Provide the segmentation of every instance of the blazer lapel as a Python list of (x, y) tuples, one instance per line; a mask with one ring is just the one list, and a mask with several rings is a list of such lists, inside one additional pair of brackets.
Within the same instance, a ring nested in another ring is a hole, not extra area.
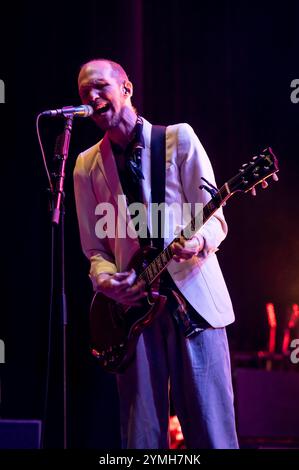
[(124, 195), (120, 181), (116, 164), (113, 153), (111, 147), (109, 139), (106, 133), (100, 144), (100, 154), (97, 160), (99, 166), (106, 180), (108, 186), (117, 204), (119, 195)]

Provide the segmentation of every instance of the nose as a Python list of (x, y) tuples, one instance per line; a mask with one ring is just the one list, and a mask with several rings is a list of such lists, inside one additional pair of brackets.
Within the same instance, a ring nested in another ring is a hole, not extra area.
[(87, 103), (92, 106), (96, 101), (98, 98), (99, 100), (99, 91), (95, 89), (90, 89), (86, 97), (87, 99)]

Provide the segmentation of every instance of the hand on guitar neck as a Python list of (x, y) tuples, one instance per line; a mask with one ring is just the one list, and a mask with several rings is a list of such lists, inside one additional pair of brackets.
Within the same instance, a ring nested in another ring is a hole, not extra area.
[[(141, 306), (140, 300), (146, 297), (147, 293), (145, 291), (145, 282), (141, 280), (136, 281), (137, 277), (135, 270), (131, 269), (130, 271), (116, 273), (113, 275), (106, 273), (99, 274), (97, 278), (97, 291), (123, 305), (130, 306)], [(183, 262), (198, 254), (204, 248), (204, 240), (201, 235), (197, 235), (188, 240), (181, 236), (172, 243), (173, 259), (178, 262)]]
[[(130, 306), (141, 306), (140, 300), (146, 297), (147, 293), (145, 291), (145, 282), (141, 280), (136, 281), (137, 277), (135, 270), (131, 269), (132, 270), (112, 275), (107, 273), (100, 273), (97, 278), (97, 291), (123, 305)], [(204, 248), (204, 240), (201, 235), (197, 235), (188, 240), (181, 236), (172, 243), (173, 259), (178, 262), (183, 262), (198, 254)]]
[(203, 250), (204, 246), (204, 238), (199, 234), (192, 237), (191, 239), (187, 239), (182, 236), (177, 240), (172, 243), (173, 259), (177, 262), (183, 262), (190, 259), (194, 256), (196, 256)]
[(140, 300), (146, 297), (145, 286), (145, 282), (140, 280), (135, 283), (137, 276), (135, 271), (132, 268), (131, 271), (119, 273), (113, 275), (106, 273), (99, 274), (97, 278), (97, 291), (121, 304), (129, 306), (141, 306)]

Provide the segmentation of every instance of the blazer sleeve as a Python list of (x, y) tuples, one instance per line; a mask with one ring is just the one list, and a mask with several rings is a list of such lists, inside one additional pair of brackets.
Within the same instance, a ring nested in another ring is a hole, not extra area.
[(74, 190), (77, 215), (79, 227), (81, 243), (83, 252), (90, 261), (90, 271), (89, 275), (92, 281), (94, 289), (96, 286), (96, 277), (101, 273), (115, 274), (117, 270), (115, 263), (114, 256), (110, 249), (107, 239), (101, 239), (96, 236), (95, 228), (97, 220), (95, 213), (97, 202), (92, 186), (91, 178), (89, 172), (85, 167), (84, 155), (80, 154), (77, 159), (74, 171)]
[[(201, 177), (205, 178), (211, 183), (216, 186), (214, 174), (211, 163), (201, 143), (190, 125), (184, 123), (179, 126), (178, 133), (178, 161), (182, 185), (186, 200), (190, 203), (202, 203), (204, 206), (211, 198), (208, 192), (204, 190), (200, 190), (199, 186), (203, 184)], [(203, 237), (205, 241), (204, 248), (198, 257), (204, 258), (218, 250), (218, 247), (227, 234), (227, 225), (223, 213), (222, 208), (220, 208), (214, 214), (198, 231)]]

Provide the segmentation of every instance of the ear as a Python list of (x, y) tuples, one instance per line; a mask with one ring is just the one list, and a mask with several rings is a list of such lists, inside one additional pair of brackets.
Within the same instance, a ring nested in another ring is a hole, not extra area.
[(124, 95), (126, 95), (132, 97), (133, 93), (133, 83), (127, 80), (123, 82), (122, 88)]

